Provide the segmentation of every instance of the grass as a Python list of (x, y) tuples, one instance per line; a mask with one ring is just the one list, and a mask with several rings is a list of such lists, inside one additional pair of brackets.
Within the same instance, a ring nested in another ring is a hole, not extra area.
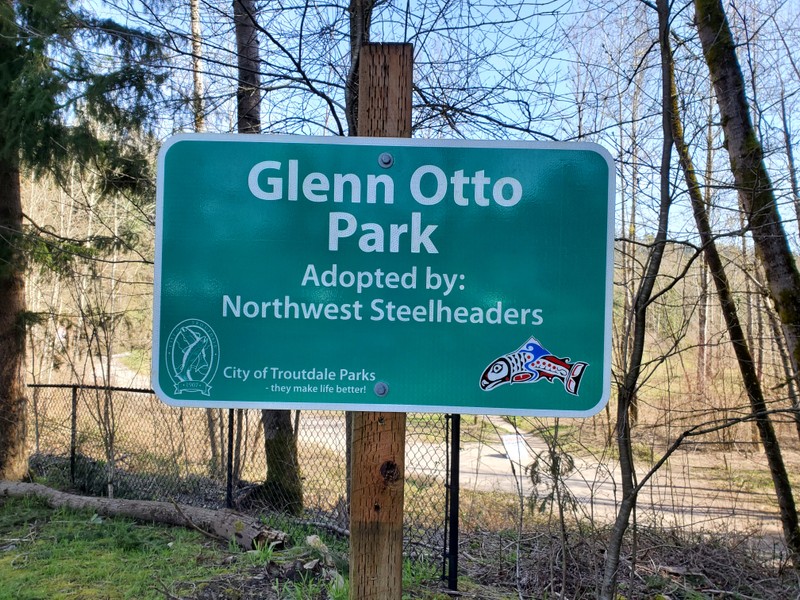
[(489, 438), (497, 434), (494, 427), (487, 417), (475, 415), (463, 415), (461, 419), (461, 424), (460, 429), (462, 445), (468, 442), (472, 442)]
[(750, 492), (774, 493), (774, 485), (771, 476), (769, 472), (761, 469), (752, 469), (738, 468), (734, 469), (723, 467), (716, 467), (707, 469), (707, 474), (710, 479), (721, 482), (735, 489)]
[(198, 533), (180, 528), (166, 528), (140, 524), (124, 519), (105, 519), (86, 511), (53, 510), (41, 501), (33, 499), (5, 499), (0, 506), (0, 600), (112, 599), (159, 599), (164, 597), (163, 586), (175, 580), (191, 581), (203, 579), (220, 570), (222, 552)]
[(120, 357), (122, 363), (133, 372), (146, 374), (150, 372), (151, 353), (150, 349), (134, 348)]
[(460, 509), (461, 527), (463, 531), (482, 530), (494, 531), (514, 528), (518, 524), (520, 500), (516, 495), (498, 491), (467, 490), (462, 488), (460, 494)]
[[(36, 499), (4, 499), (0, 501), (0, 600), (120, 599), (191, 598), (198, 600), (268, 599), (345, 600), (348, 596), (347, 539), (323, 535), (312, 527), (285, 520), (271, 522), (288, 532), (292, 543), (286, 550), (265, 546), (246, 553), (224, 543), (212, 542), (190, 530), (143, 524), (124, 519), (104, 519), (86, 511), (54, 510)], [(543, 523), (520, 532), (509, 529), (484, 530), (463, 536), (459, 589), (470, 597), (498, 600), (526, 597), (559, 597), (541, 594), (566, 582), (565, 596), (578, 599), (594, 597), (600, 574), (598, 570), (607, 539), (605, 531), (579, 531), (570, 525), (565, 549), (549, 523)], [(724, 590), (725, 597), (796, 598), (797, 582), (779, 556), (767, 557), (748, 553), (746, 540), (729, 536), (690, 536), (679, 530), (670, 532), (640, 527), (638, 535), (642, 560), (637, 561), (637, 577), (623, 580), (620, 591), (624, 598), (706, 598), (705, 589)], [(440, 600), (448, 598), (439, 579), (441, 564), (438, 560), (405, 560), (403, 567), (403, 599)], [(564, 580), (560, 571), (564, 551), (570, 556)], [(473, 499), (496, 504), (497, 498), (485, 493)]]
[[(91, 512), (49, 508), (43, 500), (7, 498), (0, 501), (0, 600), (134, 599), (151, 600), (200, 593), (202, 598), (239, 598), (318, 599), (345, 600), (348, 596), (348, 540), (324, 535), (307, 525), (297, 525), (283, 519), (280, 524), (290, 537), (292, 543), (285, 550), (266, 545), (246, 553), (226, 544), (210, 541), (197, 532), (181, 528), (139, 523), (123, 518), (101, 518)], [(403, 568), (404, 598), (439, 600), (447, 597), (440, 592), (438, 563), (406, 560)], [(252, 595), (254, 584), (261, 594)]]
[(403, 566), (403, 600), (415, 598), (425, 598), (429, 600), (444, 600), (451, 597), (439, 591), (440, 586), (439, 581), (441, 573), (441, 564), (437, 562), (421, 560), (422, 561), (412, 561), (405, 559)]

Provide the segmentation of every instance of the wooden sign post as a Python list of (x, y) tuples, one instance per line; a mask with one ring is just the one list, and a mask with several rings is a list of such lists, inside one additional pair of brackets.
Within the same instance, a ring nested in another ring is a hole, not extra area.
[[(406, 413), (362, 412), (354, 414), (351, 458), (352, 468), (350, 522), (350, 600), (399, 600), (402, 596), (402, 571), (404, 472)], [(411, 100), (413, 57), (413, 46), (409, 44), (367, 44), (361, 47), (359, 62), (359, 83), (358, 134), (362, 136), (387, 137), (411, 137)]]

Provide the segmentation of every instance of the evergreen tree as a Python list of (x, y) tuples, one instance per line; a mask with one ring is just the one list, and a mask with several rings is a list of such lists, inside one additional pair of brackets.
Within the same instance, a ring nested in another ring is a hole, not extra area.
[(0, 7), (0, 479), (20, 479), (27, 471), (26, 440), (26, 401), (23, 378), (26, 320), (24, 297), (25, 240), (20, 195), (20, 169), (36, 173), (49, 172), (62, 181), (68, 163), (100, 173), (100, 192), (141, 187), (148, 162), (135, 141), (153, 107), (154, 91), (163, 78), (159, 70), (162, 60), (159, 40), (143, 31), (127, 28), (64, 0), (2, 0)]

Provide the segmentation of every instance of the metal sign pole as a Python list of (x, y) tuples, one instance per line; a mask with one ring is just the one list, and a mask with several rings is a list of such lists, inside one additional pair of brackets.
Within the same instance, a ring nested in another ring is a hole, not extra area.
[(460, 434), (461, 414), (452, 414), (451, 419), (450, 475), (449, 514), (448, 569), (448, 588), (453, 591), (457, 591), (458, 583), (459, 522), (459, 498), (460, 476)]

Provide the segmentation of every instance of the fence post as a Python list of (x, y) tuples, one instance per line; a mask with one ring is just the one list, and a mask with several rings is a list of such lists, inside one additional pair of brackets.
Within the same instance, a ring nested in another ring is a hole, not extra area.
[(450, 503), (449, 510), (448, 588), (453, 591), (457, 591), (458, 583), (459, 517), (460, 457), (460, 432), (461, 414), (452, 414), (451, 419), (450, 477), (449, 486), (449, 499)]
[(228, 414), (228, 442), (227, 463), (226, 486), (226, 508), (233, 508), (233, 439), (234, 409), (230, 408)]
[(70, 481), (72, 486), (74, 487), (75, 483), (76, 459), (77, 447), (77, 418), (78, 396), (78, 386), (76, 385), (71, 386), (72, 391), (71, 406), (71, 429), (70, 452)]
[(451, 475), (451, 443), (450, 439), (451, 425), (450, 425), (452, 414), (444, 414), (445, 426), (445, 447), (446, 451), (445, 464), (445, 477), (444, 486), (445, 490), (444, 509), (444, 527), (442, 543), (442, 562), (441, 581), (447, 580), (448, 559), (449, 555), (448, 545), (449, 537), (450, 503)]

